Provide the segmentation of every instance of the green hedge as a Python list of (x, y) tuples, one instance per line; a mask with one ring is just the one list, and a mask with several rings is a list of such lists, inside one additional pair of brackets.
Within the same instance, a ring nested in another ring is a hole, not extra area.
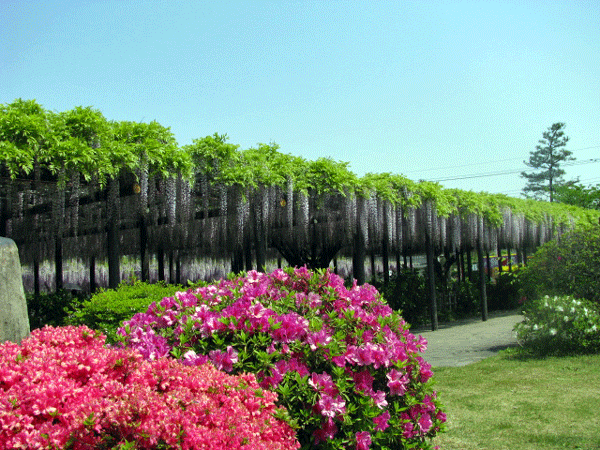
[(519, 276), (523, 294), (527, 299), (532, 300), (538, 299), (546, 295), (553, 296), (560, 296), (571, 295), (577, 298), (584, 298), (600, 306), (600, 226), (595, 225), (581, 226), (557, 239), (549, 242), (538, 249), (526, 267), (522, 269)]
[(107, 342), (111, 343), (115, 342), (116, 332), (122, 321), (129, 319), (136, 313), (145, 311), (152, 302), (159, 302), (162, 298), (172, 296), (178, 291), (187, 290), (182, 285), (168, 285), (163, 282), (152, 284), (136, 281), (132, 284), (122, 284), (116, 289), (102, 290), (94, 295), (88, 300), (82, 302), (69, 312), (66, 322), (70, 325), (86, 325), (93, 329), (99, 330), (107, 336)]

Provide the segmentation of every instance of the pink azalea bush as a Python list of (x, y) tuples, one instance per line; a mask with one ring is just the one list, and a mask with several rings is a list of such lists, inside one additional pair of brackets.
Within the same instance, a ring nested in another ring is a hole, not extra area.
[(426, 350), (426, 341), (411, 334), (405, 321), (386, 304), (375, 288), (369, 285), (345, 287), (342, 279), (328, 271), (312, 272), (304, 268), (289, 268), (268, 274), (250, 271), (246, 275), (176, 294), (150, 306), (146, 313), (137, 314), (118, 331), (125, 344), (139, 350), (149, 361), (172, 355), (191, 367), (211, 361), (217, 368), (233, 373), (254, 372), (262, 387), (278, 393), (278, 404), (286, 407), (303, 449), (429, 449), (431, 437), (441, 430), (446, 419), (431, 385), (432, 369), (420, 354)]
[(146, 360), (136, 350), (105, 348), (103, 336), (83, 327), (45, 328), (36, 330), (19, 345), (9, 342), (0, 345), (0, 448), (5, 449), (176, 449), (290, 449), (299, 448), (294, 431), (286, 422), (274, 417), (283, 413), (274, 403), (277, 394), (261, 389), (252, 373), (233, 376), (217, 370), (212, 365), (186, 366), (174, 359)]

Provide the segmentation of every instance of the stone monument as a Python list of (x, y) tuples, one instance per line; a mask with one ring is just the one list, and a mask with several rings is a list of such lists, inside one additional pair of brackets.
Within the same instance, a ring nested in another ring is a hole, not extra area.
[(22, 339), (28, 336), (30, 332), (30, 327), (25, 296), (22, 281), (22, 271), (17, 246), (13, 240), (6, 238), (0, 237), (0, 344), (8, 340), (16, 343), (20, 343)]

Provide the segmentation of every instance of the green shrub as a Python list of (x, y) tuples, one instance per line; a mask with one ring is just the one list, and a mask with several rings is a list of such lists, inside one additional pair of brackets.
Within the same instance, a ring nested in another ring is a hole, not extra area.
[[(370, 281), (382, 294), (386, 301), (395, 311), (400, 312), (405, 320), (414, 327), (426, 325), (430, 320), (430, 300), (426, 277), (418, 271), (410, 269), (402, 269), (397, 273), (392, 273), (387, 287), (379, 277)], [(468, 280), (462, 281), (453, 279), (446, 284), (436, 278), (436, 293), (438, 320), (443, 321), (450, 321), (478, 314), (480, 310), (480, 294), (476, 284)]]
[(45, 293), (37, 295), (27, 293), (26, 298), (30, 328), (35, 329), (44, 327), (46, 325), (55, 326), (61, 326), (65, 324), (68, 314), (68, 310), (79, 304), (87, 298), (88, 294), (75, 294), (67, 290), (61, 290), (55, 293)]
[(69, 311), (69, 315), (65, 322), (69, 325), (85, 325), (93, 329), (98, 330), (107, 336), (107, 342), (115, 343), (116, 331), (122, 321), (131, 318), (135, 313), (144, 312), (152, 302), (160, 302), (161, 298), (173, 296), (175, 292), (185, 290), (181, 285), (168, 285), (162, 282), (154, 284), (138, 281), (134, 281), (132, 285), (123, 283), (116, 289), (101, 290), (89, 299), (78, 304)]
[(600, 351), (600, 309), (592, 302), (582, 299), (576, 299), (571, 296), (545, 296), (545, 297), (528, 302), (524, 311), (524, 320), (515, 326), (518, 340), (521, 345), (537, 354), (543, 355), (573, 353), (590, 353)]
[(391, 308), (402, 315), (405, 320), (413, 326), (425, 324), (429, 319), (429, 314), (428, 310), (429, 304), (427, 287), (425, 279), (418, 271), (407, 269), (402, 269), (397, 272), (392, 274), (388, 285), (384, 286), (382, 279), (375, 279), (369, 282), (379, 290)]
[(600, 226), (581, 226), (569, 233), (540, 247), (528, 264), (519, 274), (523, 295), (529, 299), (535, 299), (547, 295), (553, 296), (571, 295), (577, 298), (584, 298), (600, 305)]
[(467, 279), (463, 281), (454, 279), (449, 283), (449, 289), (453, 294), (455, 298), (455, 305), (451, 310), (451, 314), (447, 319), (458, 319), (471, 316), (480, 312), (480, 292), (476, 283)]
[(493, 311), (502, 310), (512, 310), (518, 308), (521, 302), (521, 298), (522, 280), (519, 276), (519, 272), (500, 272), (495, 278), (492, 283), (488, 283), (487, 288), (488, 309)]

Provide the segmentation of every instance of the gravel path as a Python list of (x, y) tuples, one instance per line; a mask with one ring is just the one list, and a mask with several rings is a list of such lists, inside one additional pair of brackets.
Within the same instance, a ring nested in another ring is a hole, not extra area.
[(469, 319), (455, 322), (440, 324), (437, 331), (425, 328), (410, 329), (414, 335), (421, 335), (428, 340), (428, 347), (423, 355), (424, 359), (435, 367), (453, 367), (466, 365), (497, 354), (500, 350), (517, 345), (516, 335), (513, 331), (514, 325), (523, 320), (523, 316), (517, 311), (499, 311), (489, 313), (488, 320), (484, 322), (479, 318)]

